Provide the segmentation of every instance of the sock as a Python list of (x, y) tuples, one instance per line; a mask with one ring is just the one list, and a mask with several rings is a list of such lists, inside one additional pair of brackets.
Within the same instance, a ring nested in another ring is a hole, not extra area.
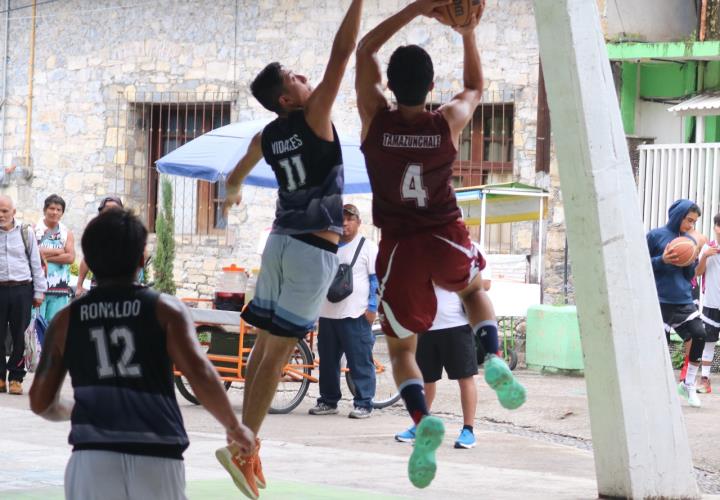
[(699, 366), (691, 363), (688, 365), (688, 369), (685, 381), (685, 384), (689, 387), (695, 387), (695, 380), (698, 372)]
[(498, 330), (497, 320), (485, 320), (473, 326), (473, 331), (477, 333), (480, 343), (486, 354), (495, 354), (499, 351)]
[(401, 396), (412, 419), (415, 425), (419, 424), (420, 420), (425, 416), (429, 414), (425, 398), (423, 381), (420, 379), (409, 379), (400, 384), (399, 388)]
[(474, 429), (472, 425), (464, 425), (463, 428), (463, 430), (467, 429), (468, 430), (472, 433), (474, 432)]
[(711, 366), (714, 356), (716, 342), (706, 342), (703, 350), (702, 359), (703, 363), (702, 368), (702, 377), (709, 377), (711, 370)]

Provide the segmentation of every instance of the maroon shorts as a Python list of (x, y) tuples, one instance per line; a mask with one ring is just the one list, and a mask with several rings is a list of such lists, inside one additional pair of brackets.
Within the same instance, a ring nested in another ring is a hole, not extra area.
[(485, 265), (484, 259), (472, 244), (467, 230), (462, 220), (455, 223), (401, 238), (382, 237), (379, 246), (379, 251), (376, 263), (380, 297), (379, 314), (384, 334), (403, 339), (415, 333), (427, 331), (431, 326), (436, 315), (437, 303), (433, 284), (450, 291), (462, 291)]

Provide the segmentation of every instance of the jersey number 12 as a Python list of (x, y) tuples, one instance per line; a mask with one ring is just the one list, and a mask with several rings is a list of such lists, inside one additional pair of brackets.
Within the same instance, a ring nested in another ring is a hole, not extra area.
[(424, 209), (427, 205), (428, 192), (423, 183), (422, 172), (422, 164), (408, 164), (404, 173), (402, 183), (402, 200), (414, 200), (417, 206)]
[(140, 366), (131, 362), (135, 352), (134, 337), (132, 331), (125, 327), (117, 327), (112, 329), (109, 336), (111, 343), (116, 346), (122, 344), (123, 348), (120, 358), (117, 362), (115, 367), (111, 364), (109, 352), (104, 328), (99, 327), (90, 329), (90, 336), (92, 341), (95, 345), (98, 359), (98, 363), (97, 372), (100, 379), (117, 376), (124, 377), (139, 377), (142, 375)]

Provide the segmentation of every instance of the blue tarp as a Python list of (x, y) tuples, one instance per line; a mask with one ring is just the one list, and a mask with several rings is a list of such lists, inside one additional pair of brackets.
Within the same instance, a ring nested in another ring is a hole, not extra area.
[[(267, 124), (270, 120), (257, 120), (230, 124), (211, 131), (185, 144), (156, 161), (158, 171), (162, 173), (194, 178), (212, 182), (224, 181), (245, 153), (253, 136)], [(363, 155), (360, 150), (359, 138), (349, 138), (340, 134), (345, 176), (345, 193), (350, 194), (371, 192)], [(277, 188), (277, 183), (272, 168), (262, 159), (246, 178), (245, 184), (273, 188)]]

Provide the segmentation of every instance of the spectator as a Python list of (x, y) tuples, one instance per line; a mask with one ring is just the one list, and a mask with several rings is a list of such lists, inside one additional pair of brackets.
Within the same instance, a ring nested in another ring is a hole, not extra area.
[(47, 278), (48, 286), (47, 295), (40, 309), (40, 314), (49, 322), (59, 310), (69, 303), (71, 293), (70, 284), (70, 265), (75, 261), (74, 238), (73, 234), (61, 221), (66, 208), (66, 203), (60, 196), (53, 194), (45, 199), (43, 212), (45, 218), (35, 226), (35, 236), (40, 249), (40, 254), (47, 265)]
[[(114, 208), (124, 208), (121, 198), (117, 196), (107, 196), (101, 200), (98, 208), (98, 212), (101, 213), (106, 210)], [(79, 265), (78, 281), (76, 288), (76, 296), (80, 296), (85, 293), (84, 282), (89, 271), (89, 269), (83, 257)]]
[(341, 397), (340, 384), (340, 360), (344, 352), (356, 389), (353, 410), (349, 412), (349, 418), (361, 419), (370, 417), (376, 387), (375, 368), (372, 356), (374, 337), (371, 328), (377, 313), (377, 278), (375, 274), (375, 261), (377, 254), (377, 245), (358, 234), (361, 223), (359, 210), (353, 204), (345, 204), (343, 208), (343, 234), (339, 242), (338, 256), (339, 264), (352, 265), (352, 294), (335, 304), (325, 299), (320, 311), (318, 343), (318, 352), (320, 360), (320, 396), (317, 401), (317, 405), (308, 411), (313, 415), (338, 414), (337, 404)]
[[(474, 424), (477, 402), (477, 390), (474, 377), (478, 372), (475, 340), (475, 336), (470, 326), (461, 301), (457, 294), (435, 287), (437, 302), (437, 311), (432, 325), (429, 331), (419, 335), (416, 353), (416, 361), (422, 373), (427, 404), (430, 411), (436, 394), (436, 382), (441, 379), (444, 367), (449, 379), (458, 381), (463, 419), (463, 427), (454, 443), (454, 447), (460, 449), (469, 449), (475, 446)], [(417, 426), (413, 426), (395, 435), (396, 440), (402, 442), (414, 442)], [(488, 263), (482, 272), (484, 291), (490, 290), (492, 273)], [(474, 243), (480, 253), (487, 255), (478, 245)]]
[(702, 276), (702, 285), (704, 296), (703, 307), (701, 317), (704, 323), (706, 334), (706, 341), (702, 356), (701, 381), (697, 392), (704, 393), (711, 393), (710, 373), (716, 345), (718, 341), (720, 330), (720, 259), (718, 255), (720, 251), (720, 212), (714, 216), (714, 239), (706, 242), (702, 249), (696, 271), (696, 276)]
[[(16, 210), (13, 200), (8, 196), (0, 195), (0, 330), (2, 337), (0, 344), (0, 392), (8, 392), (8, 384), (10, 394), (19, 395), (23, 393), (22, 382), (25, 374), (23, 359), (25, 345), (24, 332), (31, 321), (31, 307), (38, 307), (42, 304), (47, 286), (47, 282), (41, 266), (41, 257), (32, 229), (29, 225), (18, 223), (15, 219)], [(9, 333), (12, 343), (12, 351), (6, 363), (5, 337)], [(9, 382), (6, 386), (6, 376)]]
[(693, 407), (701, 407), (701, 402), (696, 393), (695, 382), (704, 349), (706, 332), (698, 310), (693, 300), (690, 282), (695, 275), (696, 261), (681, 268), (679, 256), (667, 245), (674, 239), (689, 232), (694, 226), (701, 213), (700, 209), (692, 200), (682, 199), (673, 202), (668, 211), (668, 221), (665, 226), (651, 230), (646, 237), (653, 270), (663, 320), (668, 344), (671, 328), (686, 341), (690, 343), (689, 352), (689, 363), (686, 376), (678, 385), (678, 393)]

